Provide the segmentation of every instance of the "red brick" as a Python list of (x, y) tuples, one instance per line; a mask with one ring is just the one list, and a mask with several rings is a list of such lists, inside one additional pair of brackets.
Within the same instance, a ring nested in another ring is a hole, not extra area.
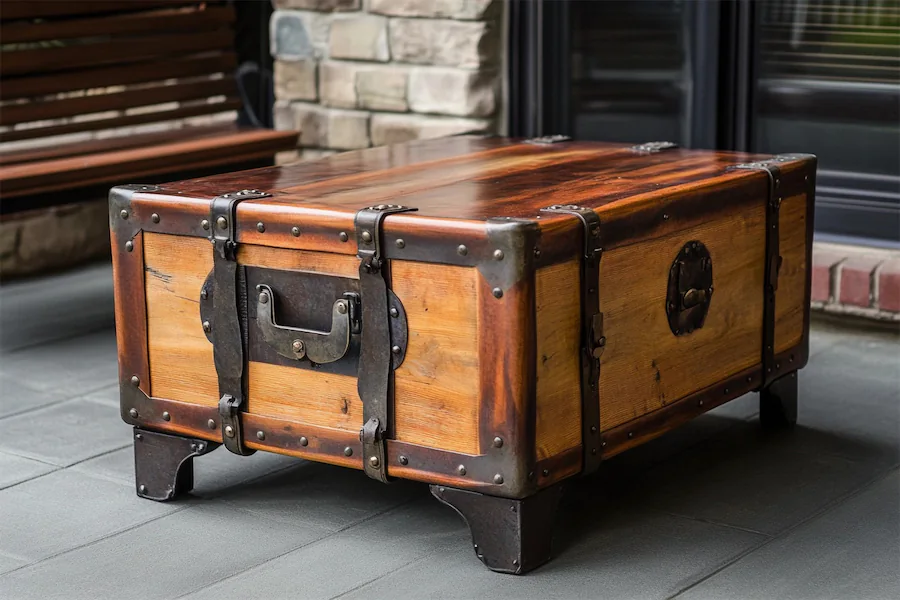
[(900, 312), (900, 259), (893, 259), (883, 264), (878, 275), (878, 283), (879, 289), (878, 296), (878, 307), (882, 310), (894, 312)]
[(860, 256), (847, 259), (841, 266), (840, 285), (838, 300), (841, 304), (851, 305), (868, 308), (871, 304), (871, 292), (872, 274), (876, 267), (881, 263), (882, 259), (875, 257)]
[(845, 258), (843, 254), (825, 251), (820, 251), (813, 247), (811, 301), (816, 302), (829, 302), (831, 295), (831, 283), (832, 267)]

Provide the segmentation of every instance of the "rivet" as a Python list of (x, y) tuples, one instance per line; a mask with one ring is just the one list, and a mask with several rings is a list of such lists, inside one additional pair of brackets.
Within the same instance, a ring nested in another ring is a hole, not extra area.
[(771, 370), (771, 368), (767, 368), (767, 373), (771, 373), (772, 368)]
[(493, 480), (494, 484), (498, 485), (502, 485), (504, 483), (504, 479), (501, 474), (496, 474), (493, 478)]
[(542, 471), (542, 475), (545, 477), (547, 477), (549, 474), (549, 470), (547, 469), (543, 469)]
[(467, 472), (467, 471), (464, 465), (460, 465), (457, 467), (457, 471), (460, 476), (465, 476)]
[(216, 224), (219, 229), (227, 229), (228, 225), (228, 221), (227, 220), (224, 216), (221, 216), (216, 219)]
[(666, 221), (670, 218), (668, 214), (664, 214), (663, 216), (663, 220)]
[(499, 448), (503, 446), (503, 439), (498, 436), (493, 439), (493, 445), (494, 447)]
[(752, 376), (748, 376), (746, 380), (748, 384), (752, 382)]
[(123, 210), (120, 211), (120, 217), (123, 219), (127, 219), (129, 215), (128, 211), (123, 209)]
[(541, 254), (541, 250), (539, 248), (535, 248), (533, 252), (534, 256), (536, 259), (540, 258)]
[(594, 455), (598, 454), (597, 453), (597, 449), (596, 448), (592, 448), (591, 450), (591, 454)]
[(345, 447), (344, 451), (344, 455), (350, 457), (348, 456), (352, 456), (353, 452), (353, 450), (352, 448), (348, 446), (349, 447)]
[(606, 441), (602, 441), (601, 443), (601, 447), (605, 447), (607, 446), (607, 442)]
[(775, 369), (779, 369), (780, 367), (780, 363), (776, 362), (775, 365)]
[(137, 410), (135, 408), (131, 408), (129, 411), (129, 416), (130, 414), (131, 418), (138, 418), (139, 414)]
[(794, 356), (792, 353), (789, 358), (789, 362), (792, 363), (794, 360)]
[(503, 260), (504, 256), (504, 252), (500, 249), (498, 249), (493, 252), (493, 258), (498, 261)]
[(234, 437), (234, 430), (232, 426), (230, 425), (226, 425), (224, 429), (224, 432), (227, 437)]
[(205, 299), (204, 300), (208, 298), (208, 291), (206, 287), (205, 287), (203, 288), (202, 288), (200, 293), (201, 299)]
[(201, 443), (197, 445), (197, 450), (198, 452), (202, 452), (205, 448), (205, 444), (203, 443)]
[(210, 226), (210, 224), (208, 220), (205, 219), (201, 221), (201, 227), (205, 230), (209, 230)]
[(371, 456), (369, 459), (369, 463), (371, 467), (378, 467), (380, 463), (379, 458), (376, 456)]
[(138, 376), (137, 375), (133, 375), (130, 380), (131, 384), (137, 387), (138, 386), (140, 385), (140, 380)]
[(346, 314), (347, 310), (347, 308), (346, 303), (342, 302), (338, 302), (337, 305), (337, 312), (340, 314)]
[(698, 406), (703, 406), (704, 403), (702, 399), (698, 401)]
[(725, 389), (724, 387), (724, 393), (727, 394), (731, 391), (730, 390), (727, 386)]
[(590, 428), (590, 432), (593, 434), (597, 432), (597, 427), (595, 426), (591, 426)]
[(258, 440), (265, 440), (266, 434), (265, 436), (265, 432), (260, 430), (261, 431), (257, 431), (256, 436)]
[(361, 239), (365, 242), (368, 243), (372, 241), (372, 234), (368, 231), (363, 231), (361, 235)]
[(395, 243), (397, 248), (401, 249), (405, 247), (405, 242), (402, 238), (398, 238)]
[(291, 228), (291, 234), (295, 237), (299, 237), (300, 235), (300, 228), (296, 226), (295, 226)]
[(209, 321), (205, 321), (202, 323), (202, 327), (204, 331), (204, 332), (209, 333), (211, 330), (211, 326)]
[(517, 559), (514, 559), (512, 562), (512, 563), (514, 566), (518, 566), (519, 562)]
[(266, 228), (263, 222), (258, 222), (256, 228), (257, 226), (257, 231), (261, 233), (264, 233)]
[(134, 246), (133, 242), (129, 240), (125, 244), (125, 248), (127, 252), (132, 252), (134, 247)]
[(303, 436), (302, 435), (299, 439), (299, 441), (300, 445), (304, 447), (308, 446), (308, 441), (307, 437)]
[(404, 465), (408, 465), (409, 460), (407, 456), (403, 455), (400, 455), (398, 461), (399, 459), (400, 464)]
[(291, 345), (293, 352), (297, 353), (301, 353), (304, 349), (304, 345), (302, 341), (298, 339), (292, 341), (292, 345)]
[(391, 307), (389, 311), (391, 317), (396, 318), (399, 316), (399, 312), (397, 308), (395, 307)]
[(170, 421), (171, 419), (170, 413), (168, 411), (164, 411), (162, 414), (162, 417), (164, 421)]
[(493, 288), (492, 293), (494, 297), (500, 299), (503, 295), (503, 291), (500, 287), (497, 287)]
[(264, 292), (260, 294), (258, 299), (260, 303), (265, 304), (269, 301), (269, 297), (267, 293)]
[(139, 492), (143, 494), (146, 493), (147, 489), (145, 485), (141, 484), (138, 488)]
[(797, 371), (795, 371), (791, 373), (791, 378), (794, 379), (795, 379), (797, 375), (796, 372)]
[(466, 256), (468, 252), (467, 246), (463, 245), (459, 245), (457, 249), (457, 253), (462, 256)]
[(138, 440), (142, 440), (143, 438), (142, 434), (138, 433), (135, 434), (135, 439)]
[(207, 422), (207, 424), (208, 428), (212, 430), (216, 429), (216, 425), (217, 427), (215, 420), (211, 419), (210, 418)]
[(159, 214), (155, 213), (154, 212), (151, 216), (151, 221), (154, 223), (158, 223), (160, 222), (160, 218)]
[(348, 239), (348, 234), (345, 232), (340, 232), (339, 234), (339, 238), (341, 242), (347, 242), (349, 238)]
[(400, 346), (396, 345), (392, 346), (391, 351), (394, 355), (398, 355), (400, 354), (402, 350)]
[(196, 443), (192, 443), (190, 447), (192, 451), (197, 451), (197, 445)]
[(629, 439), (633, 438), (634, 434), (633, 432), (628, 432), (627, 436)]

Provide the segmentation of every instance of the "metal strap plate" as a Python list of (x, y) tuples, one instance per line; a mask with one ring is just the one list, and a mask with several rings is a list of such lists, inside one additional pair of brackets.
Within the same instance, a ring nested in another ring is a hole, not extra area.
[(599, 272), (602, 249), (600, 245), (600, 220), (598, 215), (593, 209), (572, 205), (555, 205), (541, 209), (541, 212), (571, 214), (576, 216), (581, 220), (584, 230), (584, 249), (581, 270), (581, 311), (582, 333), (581, 376), (583, 474), (595, 472), (601, 463), (600, 440), (600, 412), (599, 393), (600, 359), (606, 341), (603, 335), (603, 320), (599, 304)]
[(246, 455), (254, 453), (244, 447), (241, 423), (239, 414), (245, 402), (244, 383), (244, 336), (242, 328), (239, 292), (243, 288), (236, 259), (237, 244), (235, 240), (237, 204), (242, 200), (263, 198), (271, 195), (257, 190), (244, 190), (215, 197), (211, 202), (210, 213), (211, 240), (214, 247), (213, 275), (216, 293), (213, 298), (213, 327), (211, 331), (220, 398), (219, 405), (223, 442), (227, 449), (237, 454)]
[(363, 404), (363, 427), (359, 433), (363, 446), (363, 462), (365, 473), (374, 479), (387, 483), (385, 439), (391, 432), (390, 397), (392, 393), (392, 346), (387, 284), (385, 278), (385, 266), (381, 249), (382, 239), (381, 227), (385, 217), (390, 214), (413, 211), (418, 209), (397, 205), (378, 205), (359, 210), (355, 218), (355, 228), (360, 262), (359, 275), (362, 326), (358, 378), (358, 392)]

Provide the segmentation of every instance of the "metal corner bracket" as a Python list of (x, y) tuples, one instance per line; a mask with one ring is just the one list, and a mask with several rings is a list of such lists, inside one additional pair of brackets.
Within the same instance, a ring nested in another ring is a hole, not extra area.
[(601, 463), (599, 386), (600, 368), (600, 360), (606, 341), (603, 332), (603, 316), (600, 311), (599, 292), (600, 261), (602, 253), (600, 234), (600, 220), (598, 214), (592, 209), (575, 205), (554, 205), (541, 209), (541, 212), (568, 214), (578, 217), (582, 223), (584, 231), (584, 246), (581, 264), (581, 320), (582, 324), (581, 361), (582, 444), (583, 460), (583, 474), (595, 472)]
[(359, 433), (363, 448), (363, 468), (368, 476), (384, 483), (388, 483), (387, 466), (386, 438), (391, 434), (392, 357), (394, 345), (391, 338), (391, 318), (384, 257), (382, 251), (383, 239), (382, 224), (387, 215), (414, 211), (418, 209), (399, 205), (382, 204), (358, 210), (354, 222), (360, 262), (359, 273), (359, 283), (362, 327), (358, 376), (358, 392), (363, 404), (363, 426)]
[(679, 148), (678, 144), (666, 141), (654, 141), (632, 146), (628, 149), (633, 152), (641, 154), (651, 154), (660, 152), (666, 150), (676, 149)]

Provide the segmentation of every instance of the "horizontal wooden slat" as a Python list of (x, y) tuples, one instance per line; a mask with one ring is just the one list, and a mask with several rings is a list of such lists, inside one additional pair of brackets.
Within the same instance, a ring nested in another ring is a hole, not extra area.
[(0, 19), (4, 20), (45, 18), (145, 10), (153, 8), (168, 7), (178, 5), (199, 4), (188, 0), (37, 0), (4, 0), (0, 5)]
[(119, 14), (87, 19), (56, 20), (37, 22), (22, 21), (4, 22), (0, 27), (0, 39), (5, 44), (67, 39), (134, 33), (177, 31), (190, 30), (196, 32), (204, 29), (208, 30), (234, 21), (233, 7), (225, 5), (212, 7), (194, 6), (153, 11)]
[(125, 66), (93, 69), (82, 71), (5, 79), (0, 86), (0, 100), (6, 100), (44, 95), (55, 93), (120, 85), (158, 81), (165, 79), (198, 76), (222, 72), (231, 73), (236, 67), (236, 56), (231, 52), (204, 56), (183, 58), (171, 58), (163, 61), (142, 63)]
[(3, 108), (0, 112), (0, 125), (8, 125), (20, 123), (131, 108), (177, 101), (183, 101), (221, 95), (234, 95), (236, 88), (234, 78), (213, 80), (129, 90), (117, 93), (92, 95), (61, 100), (11, 105)]
[(298, 133), (267, 130), (235, 130), (234, 133), (200, 139), (192, 139), (176, 142), (82, 156), (0, 167), (0, 188), (5, 199), (34, 194), (61, 191), (78, 187), (108, 183), (113, 184), (176, 170), (186, 170), (233, 164), (272, 156), (277, 152), (295, 147)]
[(125, 39), (110, 39), (87, 44), (75, 44), (66, 46), (9, 51), (3, 52), (0, 62), (0, 74), (4, 77), (40, 72), (63, 71), (102, 65), (123, 64), (140, 60), (165, 57), (193, 52), (217, 51), (233, 49), (234, 35), (230, 28), (220, 31), (166, 35), (151, 35)]
[(243, 104), (238, 98), (229, 98), (223, 102), (194, 104), (170, 110), (118, 116), (106, 119), (98, 119), (87, 121), (71, 122), (45, 127), (22, 129), (0, 132), (0, 143), (62, 135), (84, 131), (93, 131), (152, 123), (218, 113), (239, 109)]

